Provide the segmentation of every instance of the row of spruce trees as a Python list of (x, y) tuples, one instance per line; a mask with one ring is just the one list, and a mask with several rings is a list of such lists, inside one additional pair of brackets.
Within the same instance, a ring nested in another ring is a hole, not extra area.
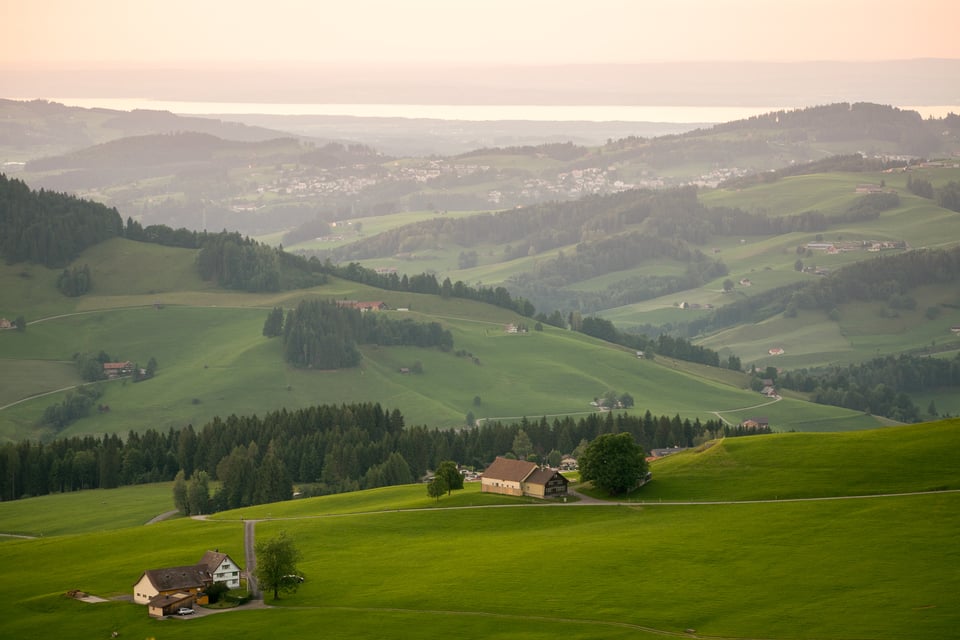
[(0, 499), (6, 500), (77, 490), (174, 480), (179, 474), (183, 483), (219, 481), (223, 489), (219, 498), (214, 495), (204, 509), (241, 507), (260, 502), (290, 498), (294, 482), (308, 495), (328, 494), (416, 481), (447, 459), (482, 470), (498, 455), (510, 454), (526, 459), (545, 460), (552, 455), (572, 453), (602, 433), (630, 432), (644, 449), (693, 445), (708, 437), (741, 435), (719, 421), (700, 421), (664, 416), (599, 413), (580, 418), (526, 419), (510, 424), (490, 421), (471, 429), (434, 429), (423, 426), (405, 426), (402, 413), (371, 403), (335, 406), (325, 405), (291, 411), (281, 410), (262, 415), (217, 417), (199, 429), (189, 426), (180, 430), (131, 432), (124, 439), (117, 435), (62, 438), (47, 443), (27, 441), (0, 445)]

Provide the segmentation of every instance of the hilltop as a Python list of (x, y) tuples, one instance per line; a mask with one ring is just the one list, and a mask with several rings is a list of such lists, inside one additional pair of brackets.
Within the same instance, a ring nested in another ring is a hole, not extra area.
[[(912, 158), (949, 156), (960, 148), (960, 129), (956, 116), (924, 120), (916, 112), (870, 103), (838, 103), (810, 108), (773, 112), (768, 115), (686, 131), (661, 132), (648, 126), (623, 126), (601, 140), (577, 141), (552, 137), (535, 144), (485, 143), (480, 139), (472, 150), (450, 155), (385, 153), (371, 142), (332, 142), (285, 133), (272, 136), (288, 140), (256, 145), (266, 139), (242, 137), (229, 130), (196, 123), (197, 118), (175, 119), (177, 130), (221, 137), (220, 147), (228, 150), (197, 162), (197, 136), (182, 135), (159, 139), (155, 135), (172, 133), (170, 124), (123, 134), (123, 140), (99, 139), (96, 146), (65, 145), (67, 153), (37, 153), (37, 148), (26, 147), (20, 155), (28, 161), (20, 176), (35, 188), (67, 189), (113, 206), (146, 224), (159, 223), (198, 229), (227, 228), (260, 235), (289, 232), (301, 226), (418, 211), (494, 211), (637, 189), (691, 185), (712, 186), (731, 178), (782, 168), (840, 154)], [(98, 122), (95, 114), (46, 103), (38, 115), (28, 112), (32, 103), (13, 103), (12, 126), (26, 126), (50, 110), (80, 122)], [(127, 167), (122, 158), (150, 159), (155, 146), (167, 162), (134, 161)], [(301, 241), (340, 233), (315, 233), (297, 238)], [(225, 144), (234, 140), (247, 141), (246, 145)]]

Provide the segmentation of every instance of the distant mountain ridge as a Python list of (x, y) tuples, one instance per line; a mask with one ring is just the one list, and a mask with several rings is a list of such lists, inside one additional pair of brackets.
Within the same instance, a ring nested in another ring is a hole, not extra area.
[[(144, 110), (124, 111), (105, 109), (85, 109), (42, 100), (20, 101), (0, 98), (0, 147), (20, 150), (27, 159), (45, 155), (54, 155), (126, 137), (189, 131), (208, 134), (228, 140), (255, 142), (291, 135), (260, 127), (202, 117), (179, 116), (169, 112)], [(41, 154), (31, 153), (31, 149), (50, 150)]]

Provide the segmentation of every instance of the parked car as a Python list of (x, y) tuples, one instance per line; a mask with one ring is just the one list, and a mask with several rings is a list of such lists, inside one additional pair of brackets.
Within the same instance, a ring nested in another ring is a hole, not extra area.
[(195, 613), (194, 609), (186, 607), (182, 607), (178, 609), (177, 614), (181, 616), (190, 615)]

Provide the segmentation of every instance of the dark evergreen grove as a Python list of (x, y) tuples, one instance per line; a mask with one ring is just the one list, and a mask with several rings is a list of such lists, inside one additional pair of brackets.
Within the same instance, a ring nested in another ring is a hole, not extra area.
[(201, 472), (223, 484), (203, 513), (292, 497), (286, 488), (296, 481), (305, 495), (319, 495), (413, 482), (446, 460), (482, 469), (497, 456), (510, 452), (521, 430), (528, 436), (533, 454), (544, 460), (551, 451), (571, 453), (582, 443), (604, 433), (630, 432), (644, 450), (673, 446), (690, 446), (708, 436), (742, 435), (719, 421), (683, 420), (679, 417), (598, 413), (575, 420), (571, 417), (520, 421), (511, 425), (493, 421), (474, 428), (437, 430), (422, 426), (407, 427), (399, 410), (390, 411), (374, 403), (335, 406), (326, 405), (291, 411), (286, 409), (259, 416), (216, 418), (199, 429), (189, 425), (181, 430), (130, 432), (124, 440), (117, 435), (62, 438), (47, 443), (26, 441), (0, 445), (0, 499), (5, 500), (85, 489), (174, 480), (181, 470), (185, 479)]
[(815, 402), (881, 415), (903, 422), (918, 422), (923, 413), (909, 395), (934, 389), (960, 386), (960, 354), (951, 359), (902, 354), (875, 358), (863, 363), (812, 370), (803, 369), (778, 375), (775, 370), (767, 373), (773, 376), (780, 387), (811, 393)]
[(64, 267), (85, 249), (107, 239), (123, 235), (123, 222), (118, 212), (101, 204), (46, 190), (33, 191), (23, 182), (0, 174), (0, 252), (9, 264), (26, 261), (39, 263), (51, 267)]
[[(294, 366), (323, 369), (334, 369), (356, 366), (361, 357), (357, 344), (374, 344), (382, 346), (405, 345), (423, 347), (436, 347), (448, 352), (453, 346), (452, 334), (436, 322), (418, 323), (410, 319), (395, 320), (377, 312), (362, 312), (358, 309), (339, 305), (331, 301), (310, 300), (301, 302), (287, 314), (282, 331), (285, 359)], [(277, 313), (276, 308), (267, 316), (264, 333), (275, 328)]]

